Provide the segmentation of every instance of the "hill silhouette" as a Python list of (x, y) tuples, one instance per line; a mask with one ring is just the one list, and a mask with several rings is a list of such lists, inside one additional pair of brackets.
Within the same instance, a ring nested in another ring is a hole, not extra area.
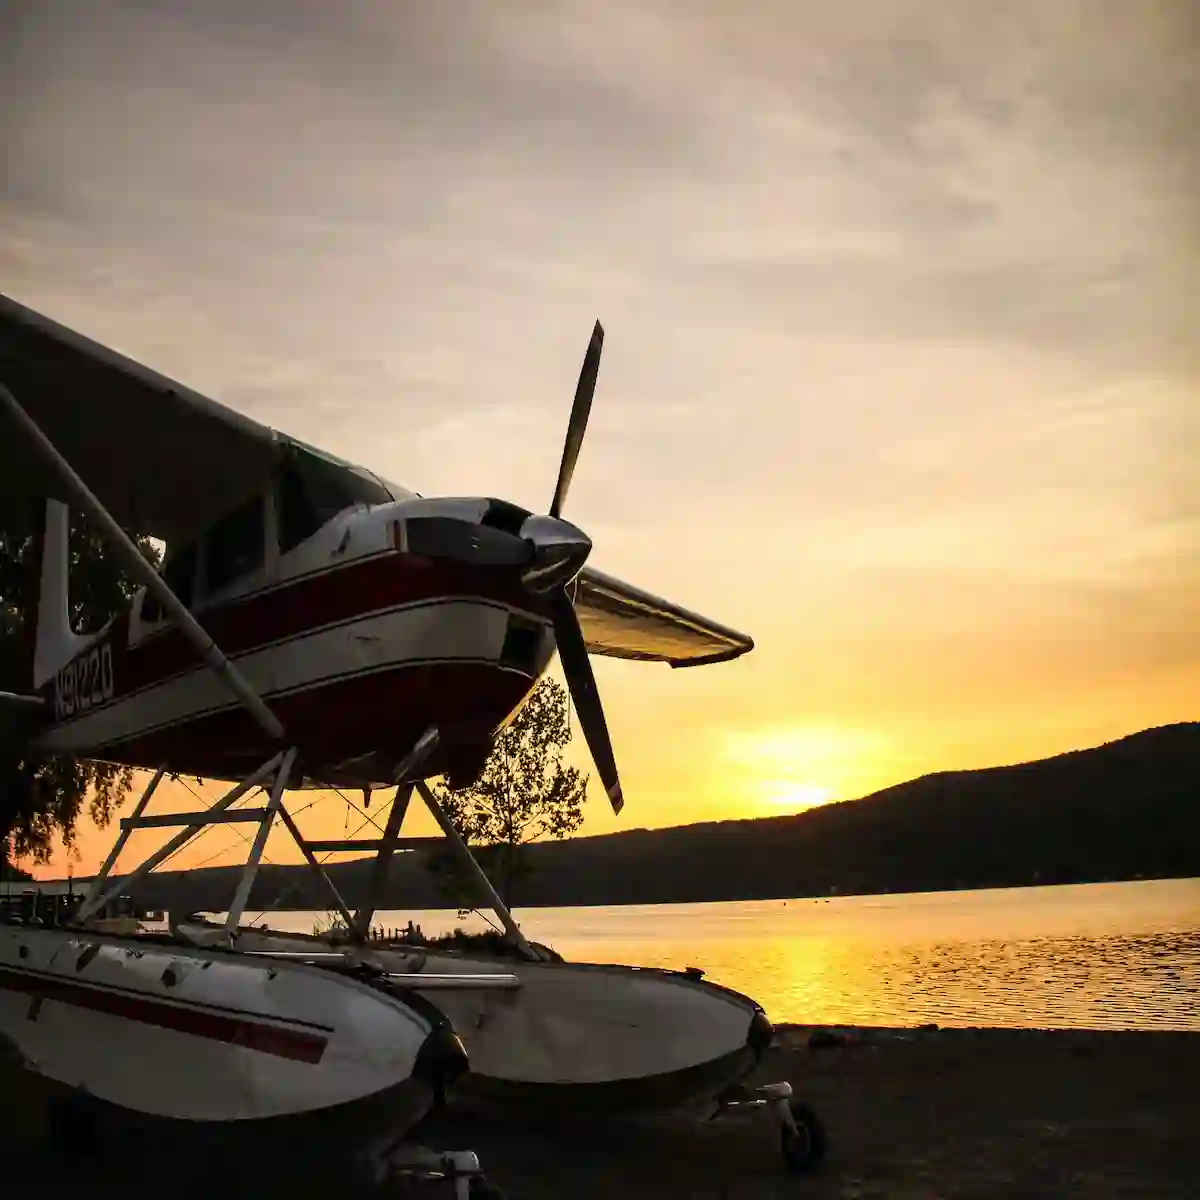
[[(819, 807), (795, 815), (633, 831), (540, 844), (530, 849), (532, 871), (514, 900), (518, 905), (582, 905), (707, 901), (1088, 882), (1200, 875), (1200, 722), (1153, 728), (1104, 745), (1018, 765), (930, 774), (859, 799)], [(227, 906), (238, 869), (225, 867), (153, 875), (136, 889), (138, 898), (154, 906), (219, 910)], [(327, 908), (326, 894), (306, 867), (262, 867), (251, 900), (258, 907)], [(382, 909), (447, 907), (416, 852), (395, 859)], [(369, 864), (358, 860), (329, 867), (329, 874), (352, 907), (361, 895)]]

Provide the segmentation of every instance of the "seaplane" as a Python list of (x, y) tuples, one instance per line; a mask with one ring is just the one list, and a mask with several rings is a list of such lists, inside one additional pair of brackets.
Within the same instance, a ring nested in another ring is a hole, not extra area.
[[(586, 743), (614, 812), (625, 802), (590, 654), (690, 667), (727, 662), (753, 649), (751, 637), (590, 567), (591, 539), (563, 515), (593, 402), (604, 335), (597, 321), (582, 363), (549, 512), (539, 513), (495, 497), (428, 498), (219, 404), (8, 298), (0, 296), (0, 501), (45, 505), (28, 686), (0, 695), (0, 705), (32, 756), (73, 756), (139, 767), (152, 774), (69, 930), (0, 935), (0, 1029), (45, 1076), (129, 1111), (203, 1122), (222, 1116), (220, 1078), (230, 1081), (223, 1117), (269, 1119), (368, 1106), (392, 1084), (353, 1066), (367, 1041), (406, 1047), (381, 1061), (432, 1097), (457, 1077), (478, 1094), (545, 1109), (726, 1111), (765, 1108), (777, 1117), (785, 1160), (802, 1166), (819, 1150), (821, 1131), (785, 1082), (751, 1090), (743, 1085), (770, 1042), (773, 1029), (757, 1002), (689, 972), (563, 961), (528, 942), (425, 781), (438, 775), (457, 788), (479, 776), (497, 731), (510, 721), (557, 653)], [(365, 940), (412, 795), (419, 795), (506, 929), (512, 956), (413, 950), (373, 955)], [(161, 945), (97, 932), (95, 914), (211, 824), (239, 821), (258, 825), (227, 914), (215, 931), (179, 925)], [(284, 825), (357, 942), (348, 950), (255, 939), (240, 925), (271, 828)], [(138, 1015), (137, 1005), (80, 998), (67, 985), (176, 1009), (182, 1004), (224, 1006), (271, 1030), (290, 1021), (328, 1041), (318, 1063), (263, 1052), (252, 1036), (230, 1035), (227, 1064), (210, 1057), (211, 1080), (191, 1091), (184, 1063), (208, 1053), (193, 1031)], [(71, 508), (82, 511), (138, 586), (128, 606), (87, 637), (70, 626), (68, 541)], [(341, 788), (396, 789), (380, 839), (342, 844), (305, 840), (285, 802), (289, 790)], [(234, 785), (201, 813), (148, 814), (148, 804), (165, 775), (200, 776)], [(352, 913), (316, 858), (318, 850), (374, 850), (369, 896)], [(182, 830), (124, 876), (112, 872), (133, 830), (171, 825)], [(133, 1021), (156, 1068), (134, 1083), (118, 1078), (122, 1055), (104, 1051), (116, 1028), (134, 1046)], [(288, 1073), (324, 1065), (343, 1091), (295, 1088)], [(131, 531), (166, 542), (161, 571), (137, 549)], [(421, 1105), (407, 1100), (392, 1132), (410, 1126)], [(181, 1064), (171, 1087), (159, 1086), (166, 1061)], [(268, 798), (259, 809), (236, 806), (257, 790)]]

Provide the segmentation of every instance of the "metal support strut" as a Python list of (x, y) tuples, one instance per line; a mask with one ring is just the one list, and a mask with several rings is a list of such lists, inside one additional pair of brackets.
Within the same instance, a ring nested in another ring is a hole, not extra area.
[(507, 907), (476, 860), (457, 829), (424, 781), (419, 779), (414, 785), (453, 848), (458, 857), (479, 888), (486, 901), (494, 910), (501, 921), (509, 937), (525, 957), (532, 961), (540, 961), (542, 956), (531, 946), (516, 923)]
[(133, 811), (132, 818), (121, 823), (121, 832), (84, 897), (76, 918), (83, 921), (100, 906), (94, 902), (125, 846), (165, 773), (166, 764), (158, 768)]
[(357, 910), (351, 930), (356, 940), (361, 941), (367, 937), (387, 876), (389, 861), (398, 844), (400, 829), (411, 799), (412, 785), (401, 784), (397, 789), (382, 838), (378, 842), (377, 852), (368, 882), (365, 903)]
[[(436, 797), (418, 775), (441, 739), (437, 727), (430, 727), (397, 768), (398, 789), (372, 868), (364, 904), (352, 916), (339, 892), (313, 853), (316, 844), (305, 839), (282, 801), (298, 752), (294, 746), (275, 755), (205, 811), (147, 816), (145, 811), (167, 768), (159, 767), (131, 816), (121, 820), (121, 834), (91, 886), (77, 918), (82, 923), (101, 910), (114, 897), (137, 883), (208, 826), (242, 820), (257, 822), (259, 826), (221, 932), (226, 939), (234, 936), (246, 908), (275, 816), (281, 819), (311, 868), (328, 889), (338, 911), (356, 941), (364, 940), (387, 878), (389, 859), (403, 840), (398, 836), (415, 787), (462, 865), (479, 891), (481, 900), (496, 912), (510, 941), (528, 961), (541, 961), (543, 956), (527, 941), (509, 910)], [(133, 830), (159, 827), (182, 824), (185, 828), (127, 875), (112, 881), (109, 875)], [(256, 786), (265, 786), (268, 779), (272, 790), (266, 808), (229, 811), (234, 804)]]
[(412, 749), (398, 765), (393, 774), (398, 787), (383, 835), (378, 844), (377, 853), (367, 885), (365, 902), (359, 909), (350, 929), (356, 940), (363, 941), (366, 937), (386, 880), (390, 860), (398, 844), (400, 829), (411, 799), (412, 785), (405, 781), (423, 767), (440, 742), (440, 733), (436, 726), (430, 726), (418, 740)]
[(238, 924), (250, 895), (274, 817), (281, 811), (283, 794), (296, 757), (296, 748), (292, 747), (286, 752), (274, 778), (270, 799), (260, 824), (224, 926), (224, 931), (227, 935), (236, 932)]
[[(86, 899), (76, 919), (81, 923), (100, 910), (113, 898), (142, 879), (210, 824), (220, 823), (220, 816), (238, 800), (272, 774), (281, 763), (285, 755), (281, 752), (275, 755), (202, 814), (178, 814), (179, 823), (189, 822), (187, 827), (146, 859), (129, 874), (104, 887), (116, 859), (116, 847), (93, 882)], [(141, 815), (152, 789), (148, 789), (134, 816), (122, 821), (122, 835), (142, 826), (148, 820)], [(161, 778), (161, 772), (154, 782)]]
[(353, 918), (338, 889), (315, 856), (312, 844), (305, 839), (285, 805), (281, 804), (279, 811), (280, 817), (303, 855), (309, 867), (322, 882), (328, 891), (335, 907), (347, 928), (352, 926)]
[[(375, 844), (377, 851), (363, 902), (349, 927), (356, 941), (364, 940), (385, 885), (390, 858), (401, 843), (400, 830), (408, 809), (413, 788), (417, 790), (448, 841), (455, 855), (476, 886), (485, 905), (492, 908), (502, 923), (508, 937), (524, 957), (532, 961), (541, 961), (542, 957), (530, 944), (451, 820), (424, 781), (421, 771), (440, 742), (440, 732), (436, 726), (430, 726), (394, 771), (393, 778), (397, 785), (397, 792), (383, 836)], [(323, 843), (307, 843), (297, 839), (307, 854)], [(340, 849), (352, 848), (355, 843), (338, 842), (331, 844)]]
[[(147, 816), (144, 811), (167, 769), (160, 766), (130, 817), (121, 819), (121, 834), (92, 883), (76, 918), (81, 924), (100, 911), (115, 896), (138, 882), (208, 826), (245, 821), (259, 826), (220, 935), (226, 937), (234, 935), (249, 899), (274, 818), (279, 816), (310, 867), (328, 890), (335, 906), (349, 928), (354, 920), (336, 887), (314, 855), (284, 803), (284, 793), (295, 766), (297, 751), (294, 747), (274, 756), (209, 808), (198, 812), (170, 813)], [(129, 874), (110, 883), (110, 873), (134, 830), (173, 826), (186, 827)], [(265, 786), (270, 779), (271, 795), (266, 808), (231, 810), (231, 806), (256, 786)]]

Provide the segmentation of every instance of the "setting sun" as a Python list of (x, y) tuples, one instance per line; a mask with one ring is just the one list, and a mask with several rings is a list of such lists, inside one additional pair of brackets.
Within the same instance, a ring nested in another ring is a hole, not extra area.
[(827, 803), (834, 798), (829, 789), (815, 784), (796, 784), (769, 791), (764, 799), (771, 808), (777, 808), (787, 812), (797, 812)]
[(886, 738), (872, 731), (825, 723), (732, 732), (726, 736), (723, 753), (726, 764), (747, 780), (746, 795), (754, 798), (758, 807), (771, 811), (799, 811), (840, 799), (857, 798), (892, 780), (896, 770), (896, 750)]

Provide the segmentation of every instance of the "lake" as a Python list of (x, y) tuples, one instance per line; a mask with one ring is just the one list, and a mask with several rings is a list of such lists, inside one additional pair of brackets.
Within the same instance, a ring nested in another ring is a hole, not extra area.
[[(678, 968), (700, 966), (709, 978), (756, 998), (774, 1022), (898, 1026), (934, 1022), (947, 1026), (1200, 1030), (1200, 879), (1192, 879), (916, 894), (668, 905), (522, 909), (515, 914), (526, 935), (575, 960)], [(484, 928), (479, 916), (461, 921), (450, 911), (378, 912), (375, 924), (393, 928), (413, 919), (428, 934), (455, 927)], [(309, 932), (325, 912), (274, 912), (263, 918), (274, 928)]]

